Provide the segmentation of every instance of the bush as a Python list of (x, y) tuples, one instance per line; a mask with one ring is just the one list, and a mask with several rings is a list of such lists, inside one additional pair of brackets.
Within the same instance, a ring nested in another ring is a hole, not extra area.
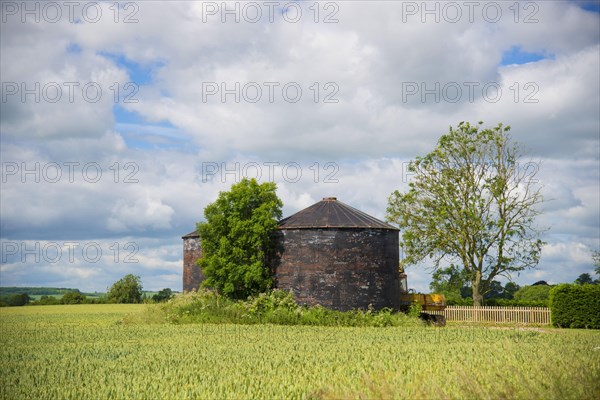
[(60, 301), (63, 304), (81, 304), (85, 303), (86, 299), (86, 296), (77, 291), (70, 291), (65, 293), (62, 297)]
[(328, 309), (321, 306), (310, 307), (299, 305), (295, 302), (292, 293), (281, 290), (274, 290), (251, 297), (245, 301), (236, 301), (209, 290), (201, 290), (178, 295), (157, 307), (147, 309), (143, 315), (138, 314), (129, 316), (125, 319), (126, 323), (146, 322), (155, 324), (159, 319), (163, 322), (180, 324), (185, 323), (210, 323), (223, 324), (227, 323), (244, 324), (310, 325), (319, 326), (372, 326), (376, 327), (389, 326), (422, 325), (421, 321), (416, 317), (412, 317), (400, 312), (396, 312), (388, 308), (376, 311), (371, 308), (365, 311), (355, 310), (344, 312)]
[(43, 295), (42, 295), (39, 300), (36, 301), (31, 304), (36, 305), (56, 305), (61, 304), (61, 301), (53, 296)]
[(107, 298), (108, 303), (142, 303), (142, 286), (140, 277), (129, 274), (124, 277), (115, 283), (108, 289)]
[(514, 295), (514, 300), (526, 306), (548, 306), (549, 294), (553, 286), (543, 285), (533, 285), (529, 286), (525, 286), (519, 289)]
[(152, 296), (152, 301), (157, 303), (162, 302), (168, 301), (173, 295), (172, 290), (169, 288), (165, 288), (160, 291), (156, 294)]
[(563, 284), (553, 287), (550, 293), (550, 303), (552, 323), (556, 326), (560, 327), (575, 328), (585, 328), (600, 329), (600, 286), (587, 284), (583, 285)]
[(473, 306), (473, 299), (471, 298), (465, 298), (458, 296), (453, 296), (449, 297), (445, 297), (446, 299), (446, 305), (451, 306)]
[(31, 299), (28, 294), (24, 293), (20, 294), (16, 294), (5, 296), (2, 297), (1, 301), (2, 305), (0, 306), (23, 306), (29, 303)]
[(544, 284), (525, 286), (518, 289), (514, 294), (512, 299), (504, 298), (493, 298), (485, 300), (485, 305), (490, 306), (519, 307), (548, 307), (549, 292), (552, 287), (544, 283)]
[(548, 307), (548, 301), (534, 301), (526, 300), (504, 299), (491, 299), (488, 301), (486, 301), (486, 306), (492, 306), (513, 307)]

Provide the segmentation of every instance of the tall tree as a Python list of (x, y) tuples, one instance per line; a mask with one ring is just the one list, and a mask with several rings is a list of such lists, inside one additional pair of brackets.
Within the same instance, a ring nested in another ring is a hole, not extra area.
[(237, 184), (233, 184), (229, 192), (221, 192), (217, 200), (206, 207), (204, 213), (207, 222), (197, 224), (200, 237), (203, 255), (198, 262), (206, 278), (203, 282), (204, 286), (215, 288), (227, 296), (233, 298), (243, 298), (269, 289), (272, 285), (272, 275), (266, 260), (267, 256), (273, 245), (271, 235), (276, 228), (281, 215), (282, 201), (276, 196), (276, 185), (272, 182), (258, 184), (255, 179), (243, 179)]
[(482, 122), (476, 125), (461, 122), (456, 129), (450, 128), (449, 132), (440, 138), (435, 149), (424, 157), (417, 157), (410, 165), (409, 170), (415, 175), (406, 193), (395, 191), (390, 195), (387, 213), (388, 221), (397, 223), (402, 231), (401, 243), (406, 255), (404, 264), (416, 264), (427, 258), (431, 259), (437, 269), (443, 259), (459, 260), (471, 284), (474, 305), (480, 305), (494, 278), (533, 267), (538, 263), (543, 243), (539, 238), (541, 231), (535, 227), (534, 221), (539, 212), (536, 207), (543, 201), (538, 182), (535, 178), (538, 169), (533, 163), (519, 164), (521, 153), (518, 145), (513, 143), (509, 134), (510, 127), (499, 124), (491, 129), (481, 129)]

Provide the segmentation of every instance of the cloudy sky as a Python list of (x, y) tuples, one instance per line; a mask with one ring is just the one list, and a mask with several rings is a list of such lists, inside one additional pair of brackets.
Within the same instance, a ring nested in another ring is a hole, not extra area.
[[(573, 281), (579, 274), (592, 271), (591, 250), (600, 248), (600, 64), (600, 10), (597, 2), (567, 1), (430, 2), (372, 1), (232, 2), (120, 2), (18, 2), (2, 1), (1, 44), (1, 224), (2, 260), (0, 276), (1, 286), (59, 286), (99, 292), (127, 273), (140, 274), (145, 289), (182, 288), (182, 237), (202, 219), (204, 207), (243, 176), (275, 181), (287, 216), (329, 195), (383, 220), (390, 192), (408, 188), (407, 162), (432, 150), (439, 136), (461, 121), (511, 124), (513, 138), (524, 146), (523, 167), (537, 172), (546, 200), (539, 225), (550, 227), (539, 267), (512, 277), (521, 285), (543, 279), (552, 283)], [(409, 286), (426, 292), (432, 274), (426, 264), (409, 268)]]

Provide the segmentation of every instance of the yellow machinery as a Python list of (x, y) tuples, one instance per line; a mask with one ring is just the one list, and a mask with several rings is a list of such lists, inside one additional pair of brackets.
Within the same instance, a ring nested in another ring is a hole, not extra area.
[(446, 306), (444, 294), (432, 294), (410, 293), (408, 289), (407, 281), (407, 277), (401, 265), (400, 268), (400, 282), (401, 286), (400, 303), (400, 309), (407, 312), (412, 304), (420, 304), (422, 311), (420, 317), (424, 320), (438, 326), (445, 326), (446, 322), (444, 315), (439, 312), (444, 310)]
[(440, 311), (444, 310), (446, 306), (444, 294), (424, 294), (418, 293), (412, 294), (408, 293), (400, 294), (400, 303), (402, 308), (408, 309), (411, 305), (416, 303), (421, 305), (423, 311)]

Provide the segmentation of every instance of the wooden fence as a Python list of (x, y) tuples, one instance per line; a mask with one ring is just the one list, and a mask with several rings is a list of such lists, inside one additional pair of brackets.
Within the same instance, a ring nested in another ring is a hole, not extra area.
[(435, 314), (444, 315), (447, 321), (468, 322), (516, 323), (533, 324), (550, 324), (550, 309), (545, 307), (513, 307), (491, 306), (483, 306), (479, 307), (471, 306), (448, 306), (442, 311), (426, 311), (431, 314)]

